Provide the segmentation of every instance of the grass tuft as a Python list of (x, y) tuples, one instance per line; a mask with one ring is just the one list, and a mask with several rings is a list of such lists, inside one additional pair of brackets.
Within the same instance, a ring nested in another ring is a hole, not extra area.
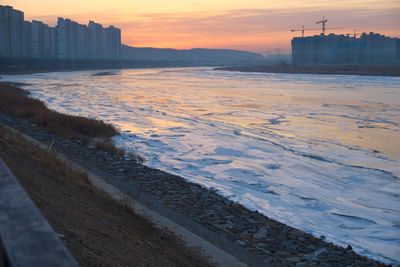
[(63, 114), (49, 109), (46, 106), (42, 101), (28, 97), (29, 92), (9, 84), (0, 83), (0, 111), (24, 119), (31, 119), (40, 126), (62, 138), (79, 138), (84, 137), (109, 138), (117, 134), (117, 130), (113, 126), (102, 121), (83, 117)]

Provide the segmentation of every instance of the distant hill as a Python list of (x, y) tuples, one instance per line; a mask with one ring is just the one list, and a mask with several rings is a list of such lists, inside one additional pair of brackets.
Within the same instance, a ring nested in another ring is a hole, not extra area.
[(187, 50), (152, 48), (142, 48), (123, 45), (122, 48), (121, 55), (122, 59), (129, 60), (163, 61), (185, 62), (199, 64), (236, 64), (240, 63), (245, 64), (253, 64), (257, 62), (264, 61), (265, 57), (260, 54), (244, 51), (224, 49), (205, 49), (199, 48)]

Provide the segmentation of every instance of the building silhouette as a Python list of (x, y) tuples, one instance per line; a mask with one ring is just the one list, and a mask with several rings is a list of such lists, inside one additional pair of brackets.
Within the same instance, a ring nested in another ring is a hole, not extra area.
[(24, 13), (21, 11), (13, 9), (11, 6), (0, 6), (0, 56), (2, 57), (19, 58), (23, 57), (23, 35), (24, 29), (23, 25), (24, 21)]
[(57, 25), (57, 57), (61, 59), (73, 59), (77, 58), (77, 29), (78, 23), (72, 21), (68, 19), (58, 18)]
[(324, 35), (320, 35), (305, 37), (296, 37), (292, 39), (292, 62), (294, 65), (305, 66), (330, 65), (344, 65), (395, 64), (400, 63), (399, 50), (399, 39), (389, 37), (372, 32), (368, 34), (363, 33), (359, 38), (347, 35), (338, 35), (334, 34)]
[(56, 45), (55, 40), (56, 32), (55, 28), (49, 26), (40, 21), (33, 20), (31, 24), (31, 57), (36, 58), (43, 59), (56, 58), (57, 54), (56, 49)]
[(103, 28), (101, 24), (90, 21), (88, 26), (80, 24), (69, 19), (58, 18), (57, 27), (57, 46), (58, 58), (65, 59), (120, 59), (121, 33), (120, 29), (111, 26), (107, 28)]
[(24, 33), (23, 34), (23, 39), (22, 43), (23, 47), (22, 57), (25, 58), (32, 58), (32, 23), (28, 21), (24, 21), (23, 28)]
[(83, 25), (69, 19), (58, 18), (56, 27), (52, 27), (40, 21), (34, 20), (32, 22), (24, 21), (24, 13), (9, 6), (0, 6), (0, 58), (26, 58), (49, 59), (66, 59), (70, 60), (83, 59), (92, 59), (117, 60), (121, 58), (121, 30), (113, 26), (105, 28), (100, 24), (90, 21), (88, 25)]

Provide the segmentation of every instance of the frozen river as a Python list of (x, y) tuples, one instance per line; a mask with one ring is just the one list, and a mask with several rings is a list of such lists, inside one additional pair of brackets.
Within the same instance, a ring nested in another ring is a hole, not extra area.
[(121, 131), (121, 135), (114, 138), (116, 144), (144, 156), (147, 165), (178, 174), (191, 181), (218, 190), (221, 194), (269, 217), (326, 239), (342, 246), (350, 244), (359, 253), (387, 262), (400, 263), (400, 79), (392, 77), (233, 73), (212, 70), (208, 68), (188, 68), (184, 69), (157, 69), (113, 71), (112, 76), (92, 76), (93, 71), (5, 76), (3, 80), (26, 83), (26, 88), (53, 109), (71, 114), (95, 117), (116, 125)]

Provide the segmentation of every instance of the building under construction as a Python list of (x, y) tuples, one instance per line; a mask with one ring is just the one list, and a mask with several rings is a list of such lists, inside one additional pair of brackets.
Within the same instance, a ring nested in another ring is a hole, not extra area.
[(365, 65), (382, 64), (386, 65), (393, 64), (400, 64), (400, 39), (388, 37), (383, 35), (372, 32), (368, 34), (364, 33), (358, 38), (355, 36), (330, 34), (326, 35), (322, 34), (313, 36), (303, 37), (296, 37), (292, 39), (292, 61), (293, 65), (304, 66), (329, 65)]

